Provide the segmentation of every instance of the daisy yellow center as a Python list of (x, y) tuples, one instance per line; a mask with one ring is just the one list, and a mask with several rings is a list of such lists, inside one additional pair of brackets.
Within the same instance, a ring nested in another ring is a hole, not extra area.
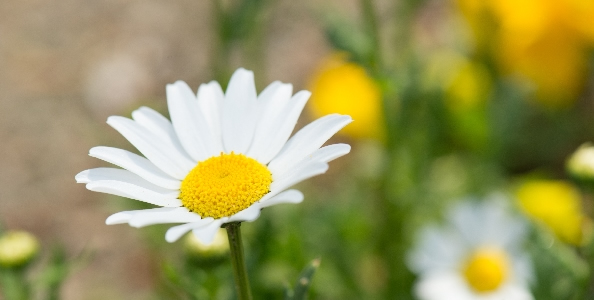
[(244, 155), (231, 153), (213, 157), (198, 163), (196, 167), (192, 169), (182, 182), (179, 197), (185, 207), (203, 217), (211, 217), (216, 219), (231, 216), (247, 208), (260, 199), (270, 191), (270, 185), (272, 181), (272, 174), (265, 166), (255, 160)]
[(503, 251), (496, 249), (480, 249), (474, 253), (467, 262), (463, 270), (464, 276), (470, 286), (477, 292), (488, 292), (496, 290), (505, 281), (508, 276), (509, 270), (509, 264), (507, 256)]

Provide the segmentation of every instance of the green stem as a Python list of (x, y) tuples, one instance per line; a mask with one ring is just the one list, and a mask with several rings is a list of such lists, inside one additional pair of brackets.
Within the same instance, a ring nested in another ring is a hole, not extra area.
[(252, 298), (247, 272), (245, 260), (243, 251), (243, 247), (240, 228), (241, 222), (227, 223), (226, 227), (230, 248), (231, 259), (233, 270), (237, 295), (239, 300), (251, 300)]
[(372, 51), (370, 59), (370, 64), (376, 76), (379, 74), (382, 65), (381, 48), (380, 34), (375, 11), (375, 6), (373, 0), (362, 0), (361, 3), (363, 14), (365, 30), (370, 35), (372, 44)]
[(3, 270), (0, 266), (0, 299), (3, 295), (5, 300), (24, 300), (29, 299), (29, 287), (25, 279), (25, 275), (23, 269), (7, 269)]

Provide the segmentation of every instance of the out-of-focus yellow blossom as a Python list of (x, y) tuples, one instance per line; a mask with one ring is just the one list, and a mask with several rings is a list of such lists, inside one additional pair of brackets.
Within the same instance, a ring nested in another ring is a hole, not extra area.
[(436, 88), (444, 92), (445, 98), (445, 105), (449, 113), (452, 129), (452, 134), (458, 139), (460, 143), (479, 151), (488, 147), (489, 130), (486, 105), (492, 92), (492, 78), (484, 65), (469, 59), (457, 53), (450, 53), (443, 51), (430, 59), (428, 66), (427, 82), (430, 88)]
[(485, 103), (491, 91), (492, 85), (490, 76), (485, 67), (477, 63), (465, 59), (457, 68), (446, 89), (446, 97), (447, 105), (451, 110), (458, 111), (464, 111), (481, 106)]
[(354, 138), (373, 138), (383, 140), (385, 132), (382, 108), (382, 96), (379, 86), (368, 74), (365, 68), (355, 63), (347, 61), (346, 55), (336, 54), (325, 61), (315, 73), (311, 80), (310, 87), (312, 94), (309, 107), (314, 116), (318, 117), (332, 113), (349, 114), (355, 121), (349, 126), (344, 128), (342, 132)]
[(594, 2), (589, 0), (457, 0), (462, 12), (470, 24), (477, 43), (477, 50), (486, 52), (493, 55), (503, 73), (519, 75), (534, 84), (537, 99), (547, 106), (556, 107), (569, 105), (576, 99), (584, 84), (587, 70), (588, 53), (594, 44)]
[(543, 223), (550, 228), (555, 235), (564, 242), (575, 245), (582, 245), (586, 239), (591, 227), (591, 221), (583, 212), (581, 205), (581, 198), (577, 189), (572, 185), (565, 181), (551, 180), (534, 180), (525, 183), (518, 188), (517, 193), (521, 208), (532, 218)]
[(29, 233), (24, 231), (9, 231), (0, 236), (0, 267), (15, 268), (25, 265), (35, 257), (39, 250), (39, 243), (36, 237)]
[(225, 260), (230, 250), (227, 235), (225, 229), (219, 229), (216, 234), (212, 243), (207, 245), (203, 243), (193, 234), (188, 234), (184, 240), (184, 249), (189, 258), (204, 266), (213, 266)]
[(578, 148), (572, 155), (567, 162), (567, 170), (574, 176), (581, 179), (594, 180), (594, 146), (590, 143), (585, 143)]

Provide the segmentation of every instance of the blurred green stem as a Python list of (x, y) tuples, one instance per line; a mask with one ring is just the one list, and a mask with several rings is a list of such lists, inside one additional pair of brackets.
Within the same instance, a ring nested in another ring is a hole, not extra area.
[(369, 63), (375, 74), (379, 74), (380, 69), (382, 65), (381, 48), (380, 37), (376, 14), (375, 13), (373, 0), (361, 0), (361, 3), (363, 14), (365, 30), (371, 37), (372, 47), (371, 57), (369, 59)]
[(29, 288), (22, 269), (8, 269), (4, 270), (0, 269), (0, 296), (4, 296), (6, 300), (25, 300), (30, 299), (29, 294)]
[(236, 292), (239, 300), (251, 300), (252, 298), (247, 272), (240, 229), (241, 223), (239, 222), (226, 224), (226, 227), (230, 248), (231, 259), (235, 281)]
[(233, 38), (233, 31), (230, 17), (228, 15), (225, 10), (223, 3), (219, 0), (213, 0), (213, 9), (215, 33), (216, 33), (214, 38), (212, 52), (212, 70), (215, 79), (219, 82), (226, 82), (229, 76), (229, 62)]
[(232, 66), (231, 62), (236, 50), (241, 58), (241, 64), (245, 67), (252, 70), (261, 75), (257, 78), (263, 78), (265, 58), (265, 30), (268, 19), (268, 6), (274, 1), (268, 0), (244, 0), (234, 1), (212, 0), (212, 12), (214, 23), (215, 33), (213, 40), (211, 67), (215, 80), (221, 83), (227, 82), (231, 74), (231, 70)]

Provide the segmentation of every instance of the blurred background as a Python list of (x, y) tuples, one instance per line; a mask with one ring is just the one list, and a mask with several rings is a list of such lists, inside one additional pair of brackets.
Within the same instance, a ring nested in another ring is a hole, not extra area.
[[(513, 211), (530, 224), (527, 252), (534, 256), (534, 279), (529, 287), (537, 299), (586, 299), (593, 294), (590, 267), (594, 261), (591, 239), (593, 153), (570, 159), (580, 145), (594, 140), (594, 56), (594, 3), (583, 0), (495, 0), (301, 1), (261, 0), (161, 1), (79, 0), (0, 1), (0, 223), (2, 231), (25, 230), (39, 239), (39, 252), (23, 274), (34, 283), (33, 299), (43, 299), (43, 289), (58, 289), (58, 299), (232, 299), (231, 269), (226, 260), (210, 264), (192, 260), (185, 241), (169, 244), (164, 241), (165, 225), (139, 229), (104, 225), (105, 218), (116, 211), (146, 207), (126, 199), (87, 191), (84, 186), (75, 184), (74, 175), (83, 170), (108, 165), (86, 155), (91, 147), (101, 145), (136, 150), (104, 122), (109, 115), (127, 116), (142, 104), (167, 115), (165, 85), (182, 79), (195, 89), (202, 83), (218, 80), (224, 88), (236, 67), (254, 70), (258, 92), (275, 79), (293, 84), (295, 91), (307, 89), (314, 93), (297, 127), (323, 115), (336, 112), (351, 115), (355, 121), (331, 141), (351, 143), (352, 153), (332, 163), (328, 173), (298, 186), (306, 193), (303, 204), (271, 207), (254, 223), (244, 223), (246, 253), (253, 291), (257, 299), (281, 299), (285, 282), (292, 283), (310, 260), (322, 258), (309, 295), (313, 299), (412, 299), (416, 275), (407, 269), (407, 256), (421, 227), (442, 221), (446, 209), (465, 198), (482, 199), (494, 193), (504, 194)], [(186, 292), (198, 284), (207, 290)], [(532, 208), (547, 206), (551, 210), (534, 212)], [(571, 207), (559, 215), (560, 207)]]

